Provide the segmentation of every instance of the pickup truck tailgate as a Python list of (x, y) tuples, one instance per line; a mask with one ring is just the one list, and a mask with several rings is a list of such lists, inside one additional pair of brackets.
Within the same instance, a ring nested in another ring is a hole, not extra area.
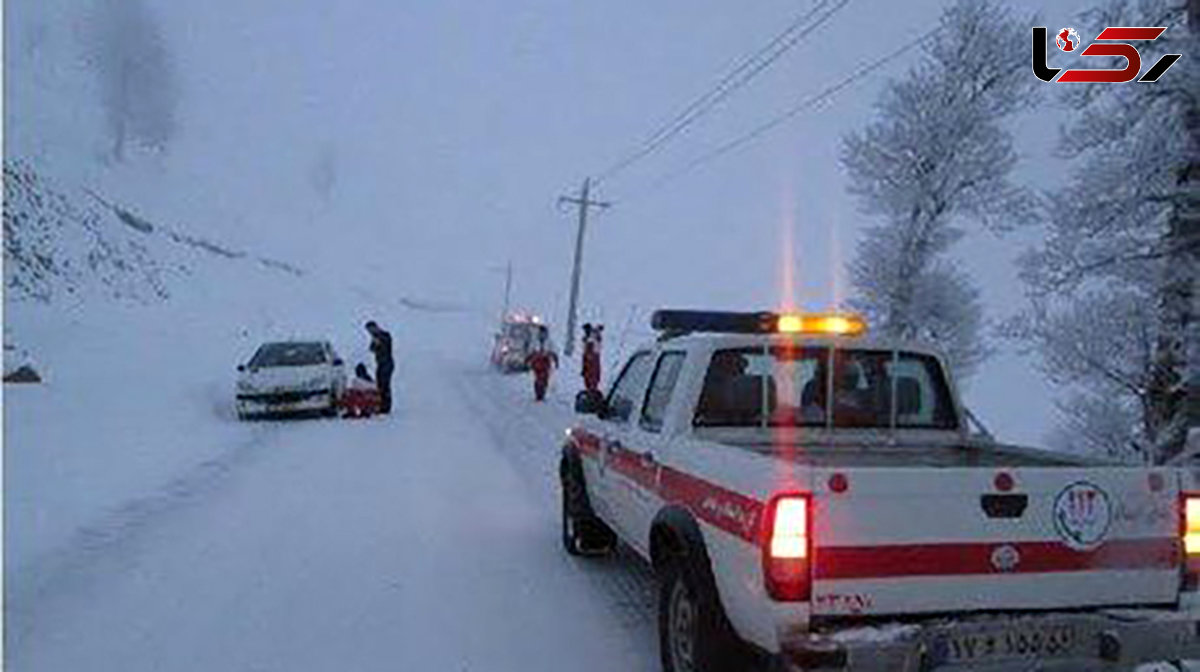
[(1179, 486), (1167, 472), (1133, 468), (1042, 467), (1020, 468), (887, 468), (819, 468), (814, 474), (812, 613), (818, 616), (896, 614), (984, 610), (1058, 609), (1105, 605), (1166, 604), (1176, 602), (1180, 585)]

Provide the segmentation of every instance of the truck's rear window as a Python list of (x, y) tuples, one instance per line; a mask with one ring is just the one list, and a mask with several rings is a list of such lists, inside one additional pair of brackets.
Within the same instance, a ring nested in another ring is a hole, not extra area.
[(782, 426), (860, 428), (897, 428), (957, 429), (957, 418), (940, 365), (934, 357), (914, 353), (864, 349), (794, 348), (775, 346), (716, 350), (709, 366), (694, 421), (697, 426)]

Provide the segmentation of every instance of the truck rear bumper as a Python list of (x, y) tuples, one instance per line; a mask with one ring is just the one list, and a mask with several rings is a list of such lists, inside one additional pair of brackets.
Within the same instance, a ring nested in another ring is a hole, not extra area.
[(1141, 609), (1113, 609), (1079, 613), (1049, 613), (1032, 615), (990, 616), (834, 630), (826, 633), (802, 635), (784, 642), (777, 669), (799, 672), (831, 671), (858, 672), (951, 672), (1068, 671), (1072, 672), (1132, 670), (1139, 663), (1200, 658), (1200, 613), (1169, 610)]

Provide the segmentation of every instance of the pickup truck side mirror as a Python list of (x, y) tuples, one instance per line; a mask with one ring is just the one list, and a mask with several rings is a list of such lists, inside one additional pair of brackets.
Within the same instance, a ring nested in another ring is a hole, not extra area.
[(332, 361), (332, 365), (336, 367), (339, 367), (344, 365), (344, 361), (340, 358), (334, 358)]
[(237, 371), (240, 372), (244, 372), (246, 369), (246, 365), (244, 364), (241, 364), (237, 365)]
[(591, 414), (603, 416), (606, 404), (603, 395), (596, 391), (584, 390), (577, 395), (575, 401), (575, 412), (581, 414)]
[(629, 418), (633, 409), (633, 401), (625, 397), (616, 397), (610, 407), (606, 402), (602, 411), (599, 415), (602, 418), (613, 418), (619, 421), (623, 421)]

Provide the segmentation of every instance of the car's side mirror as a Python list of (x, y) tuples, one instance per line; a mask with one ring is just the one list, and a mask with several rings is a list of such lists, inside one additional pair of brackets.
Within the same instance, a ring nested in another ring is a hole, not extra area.
[(247, 369), (245, 364), (239, 364), (237, 367), (237, 371), (239, 372), (243, 372)]
[(611, 407), (606, 407), (601, 417), (606, 418), (616, 418), (620, 420), (628, 419), (633, 409), (633, 400), (623, 397), (617, 397), (614, 401)]
[(336, 367), (344, 365), (344, 361), (340, 358), (334, 358), (332, 361), (332, 365)]
[(584, 390), (579, 393), (575, 400), (575, 412), (581, 414), (591, 414), (602, 416), (605, 409), (605, 401), (603, 395), (596, 391)]

